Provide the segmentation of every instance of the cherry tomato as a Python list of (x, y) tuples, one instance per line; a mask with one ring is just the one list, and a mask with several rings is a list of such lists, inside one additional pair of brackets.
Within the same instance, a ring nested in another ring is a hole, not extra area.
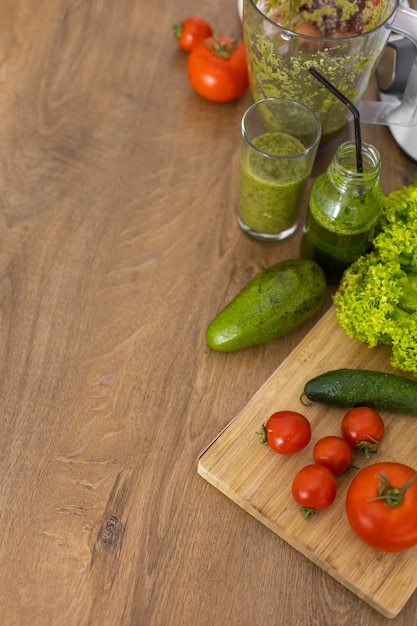
[(313, 458), (316, 463), (326, 466), (333, 474), (339, 474), (347, 470), (352, 465), (352, 448), (344, 438), (330, 435), (319, 439), (314, 446), (313, 451)]
[(350, 484), (346, 499), (346, 511), (349, 524), (357, 536), (366, 544), (378, 550), (389, 552), (398, 552), (403, 551), (417, 544), (417, 471), (405, 464), (386, 461), (369, 465), (358, 473)]
[(176, 37), (179, 47), (186, 52), (190, 52), (193, 47), (199, 42), (207, 38), (212, 36), (213, 32), (211, 25), (205, 20), (199, 17), (192, 16), (189, 17), (181, 23), (174, 25), (173, 30), (175, 38)]
[(307, 518), (317, 510), (322, 510), (330, 506), (335, 499), (337, 490), (336, 480), (334, 475), (328, 468), (323, 465), (317, 464), (310, 464), (302, 468), (296, 475), (292, 484), (292, 494), (295, 500), (301, 507), (301, 511)]
[(281, 454), (292, 454), (306, 447), (311, 438), (311, 426), (306, 417), (299, 413), (292, 411), (280, 411), (271, 415), (267, 421), (262, 427), (260, 434), (263, 442), (268, 444), (273, 450)]
[(385, 430), (384, 423), (381, 417), (377, 411), (367, 406), (360, 406), (351, 409), (343, 416), (341, 428), (342, 435), (350, 445), (362, 451), (368, 459), (370, 453), (375, 452), (378, 445), (383, 439)]
[(188, 57), (187, 72), (189, 81), (194, 90), (201, 96), (209, 100), (217, 102), (229, 102), (239, 97), (248, 89), (248, 70), (243, 42), (227, 37), (215, 38), (211, 37), (196, 44), (192, 49)]

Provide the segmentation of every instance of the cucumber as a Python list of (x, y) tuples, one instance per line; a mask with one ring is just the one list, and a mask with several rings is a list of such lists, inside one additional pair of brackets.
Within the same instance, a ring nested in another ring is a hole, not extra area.
[(358, 369), (340, 369), (329, 371), (310, 380), (305, 385), (303, 395), (310, 400), (343, 407), (368, 406), (377, 410), (385, 410), (412, 415), (417, 415), (417, 381), (399, 375), (370, 370)]
[(314, 315), (322, 306), (326, 298), (327, 286), (323, 271), (316, 262), (305, 259), (290, 259), (278, 263), (261, 272), (242, 289), (211, 322), (206, 331), (206, 343), (213, 349), (224, 352), (229, 352), (262, 343), (282, 336), (296, 329)]

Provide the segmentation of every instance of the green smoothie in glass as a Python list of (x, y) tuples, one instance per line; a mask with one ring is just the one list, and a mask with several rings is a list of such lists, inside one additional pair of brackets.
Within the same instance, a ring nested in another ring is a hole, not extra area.
[[(308, 177), (309, 170), (303, 158), (285, 159), (279, 158), (303, 153), (305, 149), (302, 143), (290, 135), (280, 132), (262, 134), (251, 142), (261, 153), (247, 148), (241, 158), (240, 177), (240, 192), (239, 215), (241, 221), (252, 230), (271, 235), (293, 229), (297, 222), (299, 204), (303, 194)], [(265, 158), (264, 153), (271, 154), (270, 158)]]
[(311, 172), (321, 135), (321, 126), (315, 114), (302, 104), (292, 100), (272, 98), (254, 102), (243, 115), (241, 129), (240, 184), (238, 215), (238, 223), (243, 232), (253, 239), (264, 242), (279, 242), (290, 236), (296, 231), (300, 216), (305, 187)]

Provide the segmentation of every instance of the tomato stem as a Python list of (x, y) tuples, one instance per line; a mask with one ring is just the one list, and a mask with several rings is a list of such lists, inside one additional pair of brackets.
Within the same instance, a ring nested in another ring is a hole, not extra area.
[(316, 513), (316, 509), (309, 507), (301, 507), (300, 510), (305, 519), (309, 519), (310, 516)]
[(179, 39), (182, 33), (183, 27), (182, 23), (176, 23), (178, 24), (174, 24), (172, 28), (174, 37), (177, 39)]
[(355, 458), (356, 457), (352, 456), (351, 460), (347, 468), (347, 470), (354, 469), (360, 469), (359, 467), (355, 465)]
[(266, 429), (265, 424), (262, 424), (260, 432), (256, 431), (256, 434), (259, 435), (263, 444), (267, 444), (267, 442)]
[(376, 453), (378, 445), (380, 444), (380, 441), (375, 439), (369, 435), (366, 435), (370, 441), (366, 440), (362, 441), (356, 441), (355, 448), (360, 451), (364, 454), (367, 459), (370, 455)]
[(378, 486), (378, 496), (369, 500), (370, 501), (376, 501), (380, 500), (385, 502), (390, 508), (397, 506), (403, 502), (403, 495), (408, 488), (414, 481), (417, 477), (417, 473), (413, 476), (401, 487), (395, 487), (390, 484), (388, 477), (384, 474), (380, 473), (375, 475), (380, 478), (381, 482)]
[(217, 56), (225, 59), (229, 59), (232, 51), (235, 49), (238, 44), (238, 40), (234, 40), (230, 42), (225, 43), (221, 43), (218, 39), (213, 37), (212, 39), (205, 39), (204, 42), (207, 47), (213, 54)]

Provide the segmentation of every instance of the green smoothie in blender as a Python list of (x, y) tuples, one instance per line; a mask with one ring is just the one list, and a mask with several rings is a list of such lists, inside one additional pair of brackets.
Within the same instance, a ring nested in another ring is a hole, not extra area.
[(263, 98), (274, 97), (289, 98), (303, 103), (315, 112), (321, 122), (324, 141), (335, 135), (345, 126), (348, 115), (345, 106), (322, 89), (308, 73), (311, 65), (325, 75), (327, 79), (353, 103), (357, 104), (367, 87), (381, 56), (391, 31), (378, 26), (384, 23), (392, 10), (392, 1), (379, 3), (374, 0), (312, 0), (305, 2), (301, 0), (284, 1), (264, 0), (243, 0), (243, 34), (249, 62), (251, 90), (255, 101)]

